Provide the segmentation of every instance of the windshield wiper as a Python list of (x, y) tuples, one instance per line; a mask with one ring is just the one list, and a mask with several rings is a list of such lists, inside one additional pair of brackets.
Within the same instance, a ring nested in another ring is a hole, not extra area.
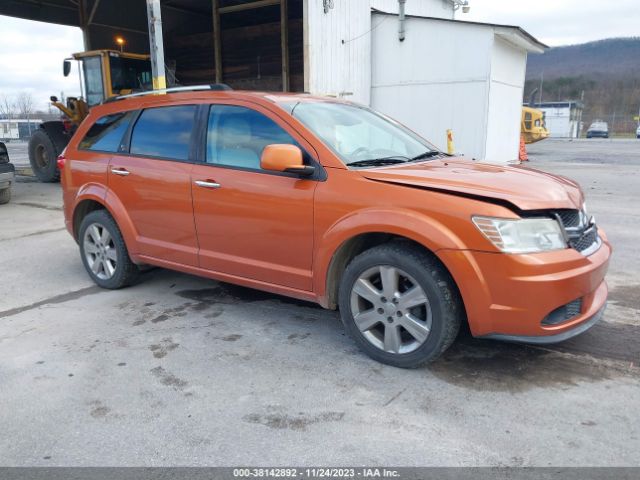
[(443, 153), (436, 150), (429, 150), (412, 158), (411, 160), (414, 161), (430, 158), (442, 155)]
[(363, 166), (361, 167), (370, 166), (377, 166), (390, 165), (409, 162), (411, 159), (407, 157), (399, 156), (389, 156), (391, 157), (386, 157), (370, 159), (357, 161), (349, 163), (348, 166)]

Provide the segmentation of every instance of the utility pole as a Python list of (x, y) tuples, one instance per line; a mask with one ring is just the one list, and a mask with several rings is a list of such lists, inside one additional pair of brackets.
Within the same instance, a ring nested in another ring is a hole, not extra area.
[(165, 65), (164, 58), (163, 37), (160, 0), (147, 0), (147, 10), (150, 48), (150, 52), (152, 71), (153, 89), (156, 90), (166, 89)]
[(537, 103), (542, 104), (543, 96), (543, 88), (544, 76), (544, 72), (542, 72), (541, 75), (540, 85), (539, 102)]

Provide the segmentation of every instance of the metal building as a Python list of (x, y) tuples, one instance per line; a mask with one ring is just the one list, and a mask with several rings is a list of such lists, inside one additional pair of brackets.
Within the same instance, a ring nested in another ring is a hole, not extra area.
[[(445, 130), (453, 129), (458, 150), (471, 157), (501, 163), (517, 160), (521, 101), (527, 52), (543, 52), (545, 46), (518, 27), (454, 21), (454, 12), (461, 2), (450, 0), (160, 0), (165, 63), (182, 85), (225, 82), (234, 88), (295, 91), (337, 96), (372, 106), (400, 120), (442, 148), (446, 145)], [(82, 27), (86, 49), (114, 48), (114, 38), (119, 35), (125, 38), (127, 51), (142, 53), (149, 52), (148, 20), (145, 0), (3, 0), (0, 4), (0, 14)]]
[(535, 108), (542, 110), (545, 115), (545, 124), (551, 138), (580, 138), (582, 127), (582, 115), (584, 106), (582, 102), (578, 101), (566, 101), (564, 102), (545, 102), (536, 104)]

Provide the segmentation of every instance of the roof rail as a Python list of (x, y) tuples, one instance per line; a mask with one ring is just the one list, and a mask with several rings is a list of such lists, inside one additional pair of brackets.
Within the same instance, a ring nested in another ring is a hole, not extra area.
[(129, 98), (149, 95), (181, 92), (202, 91), (228, 91), (233, 89), (226, 84), (218, 83), (216, 84), (189, 86), (184, 86), (138, 92), (109, 98), (103, 103), (108, 103), (114, 101)]

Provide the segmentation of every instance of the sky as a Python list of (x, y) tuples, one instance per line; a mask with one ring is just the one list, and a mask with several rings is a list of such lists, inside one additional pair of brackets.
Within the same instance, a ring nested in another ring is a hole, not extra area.
[(520, 26), (544, 43), (550, 46), (558, 46), (583, 43), (606, 38), (640, 36), (640, 0), (469, 0), (471, 10), (466, 15), (459, 10), (456, 14), (456, 19), (463, 20), (505, 24)]
[[(458, 10), (455, 18), (463, 20), (519, 25), (547, 45), (556, 46), (580, 43), (611, 37), (640, 36), (640, 0), (470, 0), (471, 10), (467, 15)], [(38, 109), (46, 110), (49, 96), (58, 95), (63, 91), (68, 95), (79, 95), (79, 82), (75, 69), (67, 79), (62, 74), (62, 61), (72, 53), (83, 50), (81, 31), (77, 28), (48, 24), (0, 16), (0, 63), (3, 67), (3, 73), (0, 77), (0, 99), (3, 95), (14, 96), (23, 91), (32, 92)], [(422, 0), (407, 0), (413, 2)]]

